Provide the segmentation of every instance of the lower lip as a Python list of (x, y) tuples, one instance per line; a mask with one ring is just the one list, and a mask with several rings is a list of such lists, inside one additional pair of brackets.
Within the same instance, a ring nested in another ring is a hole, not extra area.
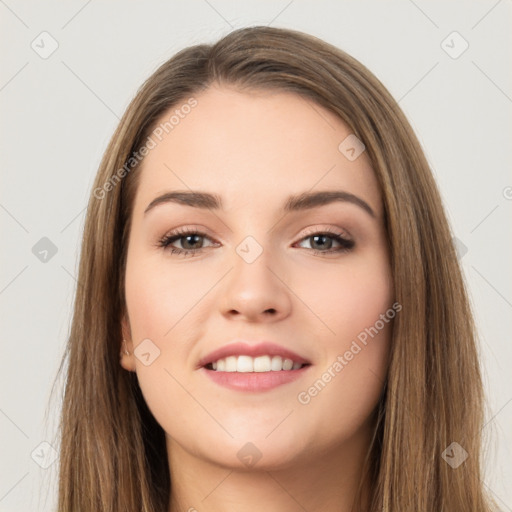
[(292, 382), (300, 378), (307, 372), (311, 365), (308, 365), (296, 370), (286, 370), (263, 372), (230, 372), (209, 370), (204, 367), (199, 370), (203, 372), (216, 383), (227, 388), (240, 391), (252, 391), (256, 392), (269, 390), (284, 384)]

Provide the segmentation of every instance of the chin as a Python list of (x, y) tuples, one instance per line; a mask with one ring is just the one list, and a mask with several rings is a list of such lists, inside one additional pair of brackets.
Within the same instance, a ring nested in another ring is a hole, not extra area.
[(268, 429), (260, 435), (256, 435), (254, 429), (245, 436), (237, 436), (233, 439), (226, 439), (226, 443), (219, 443), (218, 437), (206, 447), (207, 452), (203, 455), (213, 463), (227, 469), (232, 469), (252, 471), (269, 471), (282, 470), (291, 467), (299, 462), (304, 453), (300, 444), (290, 436), (290, 432), (283, 432), (286, 441), (276, 435), (274, 439), (270, 439), (276, 434), (272, 433), (266, 440), (265, 438), (268, 434)]

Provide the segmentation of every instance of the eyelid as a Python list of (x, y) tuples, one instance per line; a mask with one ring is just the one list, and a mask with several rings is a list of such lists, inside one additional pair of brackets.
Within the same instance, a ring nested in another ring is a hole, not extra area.
[(182, 234), (197, 233), (208, 237), (213, 240), (220, 237), (215, 237), (211, 234), (210, 230), (205, 227), (201, 225), (191, 224), (186, 224), (172, 229), (168, 231), (163, 235), (168, 237), (172, 236), (176, 236)]
[(173, 238), (178, 239), (183, 238), (191, 234), (196, 234), (205, 238), (209, 239), (214, 245), (219, 243), (216, 238), (209, 234), (209, 230), (201, 226), (195, 225), (185, 225), (173, 229), (169, 231), (167, 231), (164, 235), (159, 237), (157, 241), (157, 248), (161, 245), (162, 241)]
[(352, 235), (345, 229), (336, 226), (332, 226), (322, 227), (318, 225), (315, 225), (304, 229), (307, 231), (301, 232), (296, 236), (300, 236), (301, 239), (309, 235), (320, 233), (328, 233), (340, 236), (346, 239), (346, 240), (353, 241)]

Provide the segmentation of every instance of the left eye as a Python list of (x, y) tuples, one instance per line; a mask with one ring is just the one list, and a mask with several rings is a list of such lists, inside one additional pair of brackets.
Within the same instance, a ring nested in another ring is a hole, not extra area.
[[(302, 240), (313, 240), (312, 244), (317, 245), (320, 249), (313, 247), (311, 249), (317, 253), (331, 253), (344, 252), (348, 251), (353, 248), (354, 242), (346, 238), (341, 235), (336, 233), (324, 232), (318, 232), (320, 233), (311, 234), (303, 238)], [(325, 242), (329, 240), (333, 240), (340, 245), (340, 247), (336, 249), (332, 249), (333, 242)], [(329, 249), (327, 250), (321, 250), (323, 249)]]
[[(178, 254), (185, 256), (190, 254), (193, 256), (203, 251), (205, 247), (198, 247), (203, 239), (211, 240), (206, 234), (196, 231), (189, 231), (185, 230), (172, 234), (166, 235), (158, 242), (158, 246), (171, 251), (171, 254)], [(314, 245), (316, 245), (320, 248), (311, 247), (312, 251), (317, 254), (326, 254), (347, 252), (353, 248), (355, 244), (352, 240), (345, 238), (341, 233), (326, 231), (322, 232), (317, 232), (309, 234), (301, 239), (299, 243), (308, 240), (312, 240)], [(171, 245), (180, 240), (182, 249)], [(332, 248), (333, 242), (328, 240), (334, 240), (334, 242), (339, 244), (339, 248)]]

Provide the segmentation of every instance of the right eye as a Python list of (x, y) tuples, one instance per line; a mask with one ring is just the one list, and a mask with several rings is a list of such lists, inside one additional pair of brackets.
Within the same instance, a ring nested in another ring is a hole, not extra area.
[(209, 237), (205, 234), (196, 230), (181, 229), (170, 233), (161, 238), (158, 243), (158, 246), (171, 251), (171, 254), (178, 254), (184, 256), (191, 254), (193, 256), (204, 250), (204, 248), (188, 247), (183, 248), (173, 247), (172, 244), (179, 240), (183, 246), (183, 240), (186, 240), (185, 245), (195, 245), (201, 239), (209, 239)]

